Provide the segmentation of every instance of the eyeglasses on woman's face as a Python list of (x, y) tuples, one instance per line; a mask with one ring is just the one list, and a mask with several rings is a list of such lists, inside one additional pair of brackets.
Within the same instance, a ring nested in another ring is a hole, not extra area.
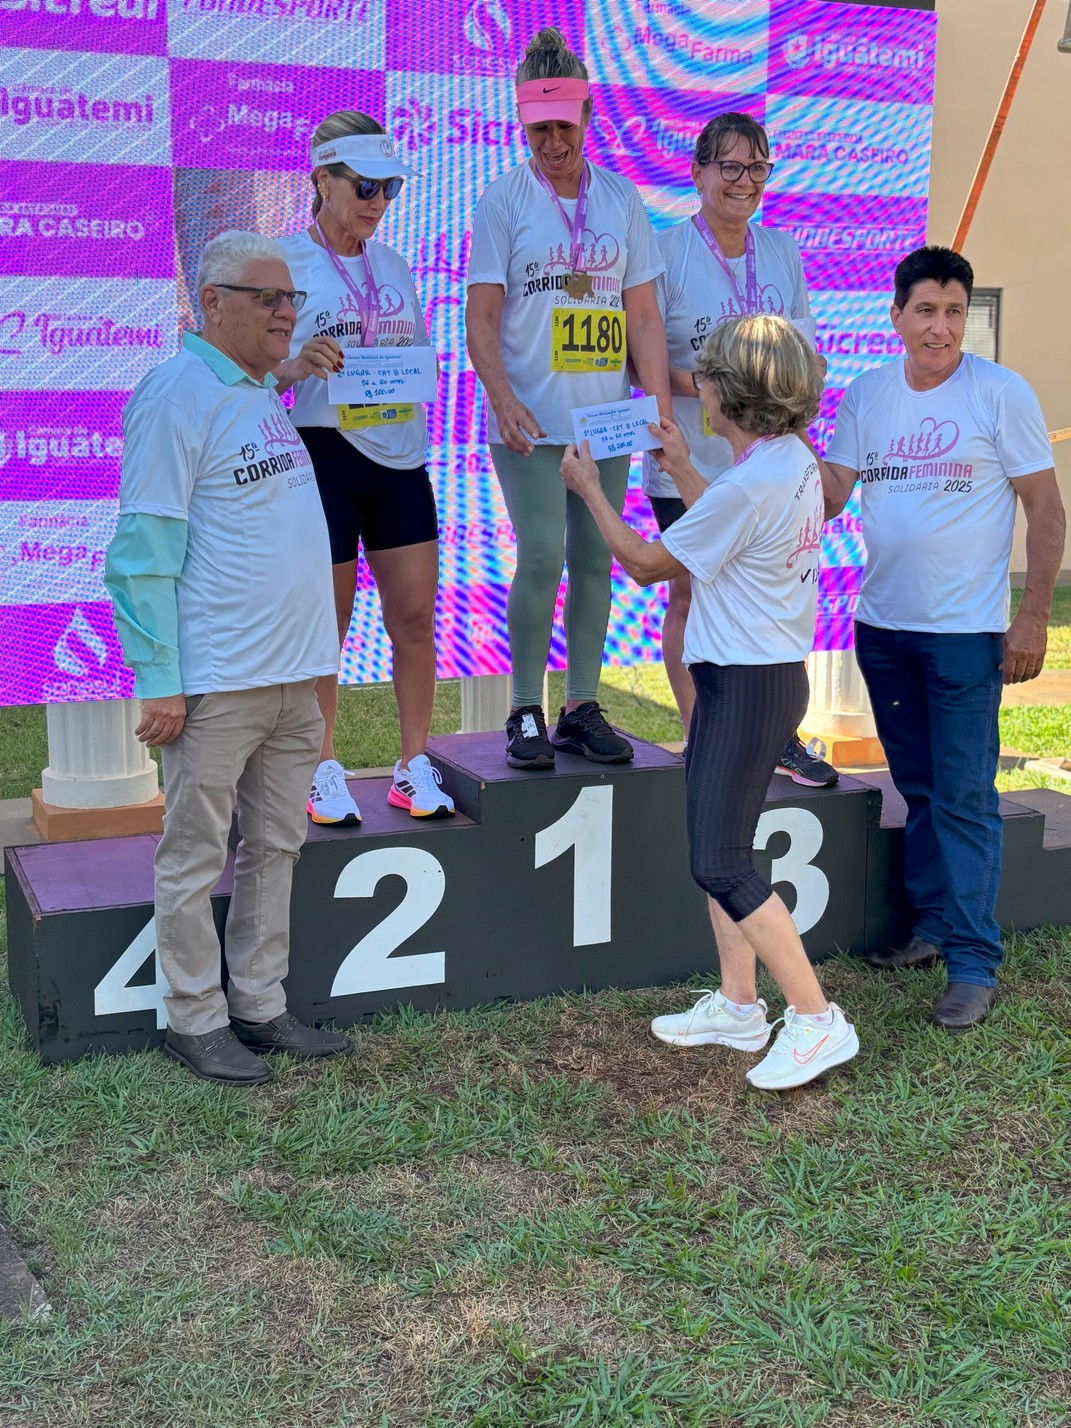
[(751, 180), (757, 184), (763, 184), (770, 178), (775, 166), (772, 162), (759, 160), (746, 164), (728, 160), (714, 160), (701, 167), (717, 167), (723, 180), (731, 183), (739, 181), (746, 171)]

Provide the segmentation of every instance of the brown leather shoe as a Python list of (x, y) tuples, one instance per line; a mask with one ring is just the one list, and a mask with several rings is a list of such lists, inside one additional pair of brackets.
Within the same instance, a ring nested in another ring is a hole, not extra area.
[(882, 970), (896, 970), (933, 965), (940, 957), (940, 949), (914, 934), (905, 945), (899, 948), (893, 947), (864, 954), (864, 959), (869, 966)]
[(996, 1001), (998, 994), (998, 988), (958, 982), (950, 982), (946, 991), (933, 1008), (932, 1019), (935, 1024), (951, 1031), (968, 1029), (982, 1021), (987, 1015)]
[(343, 1033), (306, 1026), (289, 1012), (285, 1011), (273, 1019), (263, 1023), (250, 1023), (231, 1017), (232, 1032), (244, 1046), (257, 1053), (285, 1052), (298, 1059), (314, 1059), (349, 1053), (352, 1049), (352, 1040)]
[(187, 1035), (178, 1033), (169, 1027), (165, 1033), (164, 1053), (182, 1064), (199, 1078), (225, 1085), (242, 1086), (261, 1084), (272, 1079), (272, 1072), (266, 1063), (244, 1046), (229, 1027), (219, 1028), (203, 1035)]

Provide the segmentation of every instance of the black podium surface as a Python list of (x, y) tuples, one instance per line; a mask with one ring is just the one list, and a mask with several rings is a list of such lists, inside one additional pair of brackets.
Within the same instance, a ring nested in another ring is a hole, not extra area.
[[(387, 778), (351, 782), (365, 820), (357, 829), (312, 826), (294, 877), (288, 1003), (301, 1019), (353, 1024), (383, 1008), (409, 1003), (419, 1009), (452, 1008), (612, 985), (626, 987), (675, 981), (712, 967), (716, 958), (703, 895), (690, 878), (685, 834), (683, 761), (638, 739), (633, 764), (604, 767), (561, 753), (553, 770), (524, 772), (506, 767), (501, 732), (433, 738), (428, 749), (459, 809), (453, 820), (420, 821), (386, 804)], [(152, 836), (6, 850), (10, 981), (41, 1059), (49, 1062), (158, 1044), (166, 1021), (152, 910)], [(756, 863), (791, 909), (809, 954), (817, 960), (839, 948), (859, 951), (892, 940), (908, 926), (901, 885), (903, 808), (886, 776), (876, 775), (817, 791), (774, 776), (756, 836)], [(998, 913), (1007, 927), (1071, 922), (1071, 799), (1030, 803), (1002, 799), (1005, 839), (1004, 881)], [(223, 927), (230, 890), (230, 862), (213, 896), (218, 927)]]

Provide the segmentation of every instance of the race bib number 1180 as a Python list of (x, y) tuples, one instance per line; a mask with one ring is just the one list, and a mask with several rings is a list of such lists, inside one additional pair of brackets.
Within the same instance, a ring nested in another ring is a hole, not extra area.
[(620, 372), (624, 362), (626, 347), (626, 325), (624, 312), (602, 308), (580, 307), (554, 308), (552, 315), (551, 348), (551, 370), (557, 372)]

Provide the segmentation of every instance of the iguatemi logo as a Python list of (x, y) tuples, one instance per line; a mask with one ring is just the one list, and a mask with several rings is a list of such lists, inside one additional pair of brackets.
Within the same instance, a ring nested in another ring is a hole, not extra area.
[(797, 69), (810, 65), (827, 69), (844, 68), (873, 68), (920, 72), (927, 68), (927, 57), (925, 49), (917, 46), (907, 47), (886, 44), (834, 32), (826, 36), (801, 33), (791, 37), (782, 44), (782, 58), (790, 68)]
[(37, 86), (27, 87), (27, 92), (0, 86), (0, 120), (10, 120), (18, 128), (37, 122), (58, 123), (77, 121), (93, 124), (153, 125), (153, 95), (149, 93), (135, 100), (98, 98), (92, 99), (83, 92), (73, 93), (67, 88), (51, 91)]
[(75, 348), (116, 348), (120, 347), (161, 348), (163, 344), (163, 325), (159, 323), (147, 328), (137, 328), (118, 323), (109, 317), (73, 315), (47, 312), (38, 313), (29, 324), (25, 312), (18, 311), (0, 315), (0, 356), (23, 356), (30, 336), (29, 329), (36, 330), (38, 342), (50, 355), (58, 357)]
[(891, 439), (885, 460), (905, 459), (909, 460), (935, 460), (944, 456), (954, 448), (959, 439), (959, 426), (950, 418), (939, 423), (935, 418), (927, 417), (922, 422), (918, 431)]

